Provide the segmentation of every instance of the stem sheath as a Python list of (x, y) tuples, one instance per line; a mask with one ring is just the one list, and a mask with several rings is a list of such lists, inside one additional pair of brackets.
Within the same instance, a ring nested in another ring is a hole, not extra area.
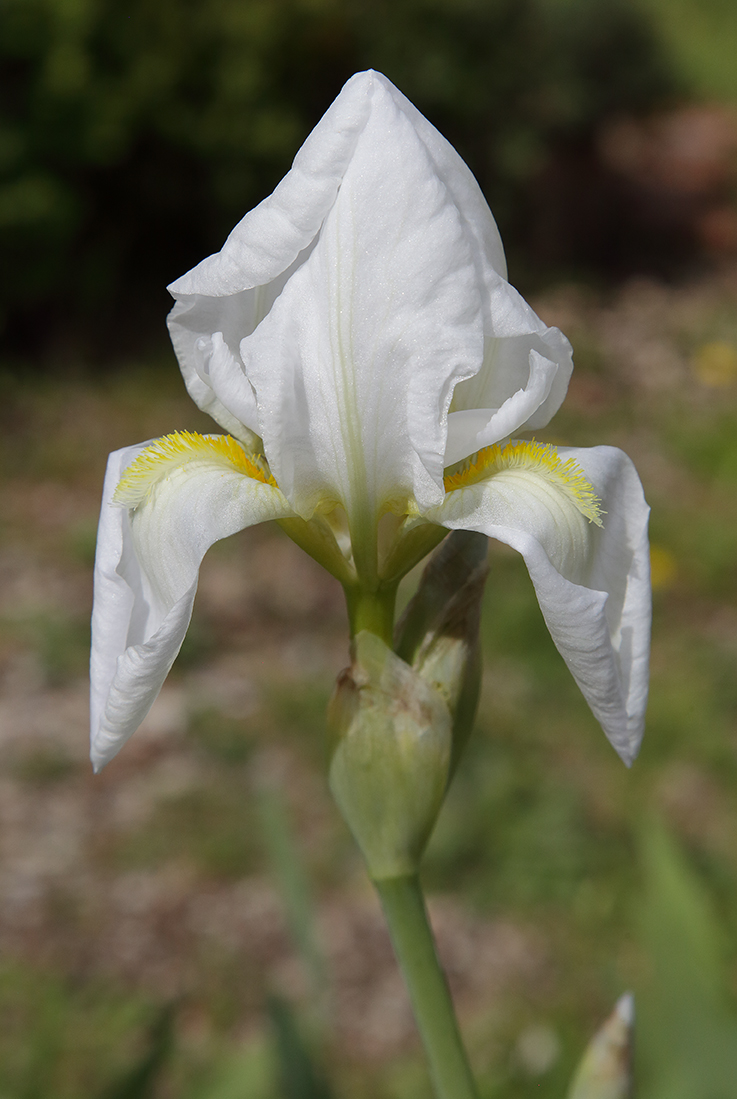
[(408, 988), (416, 1020), (429, 1063), (431, 1079), (438, 1099), (479, 1099), (463, 1044), (445, 976), (439, 962), (418, 876), (410, 875), (374, 881), (380, 897), (396, 955)]

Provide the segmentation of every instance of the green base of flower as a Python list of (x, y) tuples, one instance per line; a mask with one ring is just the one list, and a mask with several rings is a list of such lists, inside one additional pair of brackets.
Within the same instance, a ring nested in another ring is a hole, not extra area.
[(365, 630), (381, 638), (389, 648), (393, 648), (394, 616), (398, 585), (398, 581), (387, 585), (376, 591), (368, 591), (358, 586), (344, 586), (350, 624), (350, 633), (352, 638), (361, 631)]

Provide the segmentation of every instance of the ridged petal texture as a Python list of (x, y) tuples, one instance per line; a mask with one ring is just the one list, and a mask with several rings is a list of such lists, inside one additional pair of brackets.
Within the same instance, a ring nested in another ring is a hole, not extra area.
[(546, 327), (505, 279), (504, 254), (494, 220), (472, 174), (454, 150), (382, 74), (367, 72), (353, 76), (297, 155), (293, 167), (272, 195), (242, 219), (222, 249), (169, 287), (178, 302), (168, 319), (173, 340), (191, 396), (229, 431), (243, 439), (244, 427), (261, 436), (274, 476), (297, 512), (307, 519), (321, 500), (332, 499), (365, 518), (414, 497), (423, 508), (441, 502), (443, 467), (521, 429), (545, 424), (563, 401), (572, 368), (569, 344), (558, 330)]

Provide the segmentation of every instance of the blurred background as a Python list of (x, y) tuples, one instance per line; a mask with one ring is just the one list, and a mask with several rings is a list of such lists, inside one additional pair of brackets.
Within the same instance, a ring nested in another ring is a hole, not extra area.
[(524, 566), (511, 552), (493, 546), (484, 620), (485, 676), (480, 719), (425, 861), (431, 912), (484, 1098), (561, 1097), (586, 1042), (623, 990), (634, 987), (639, 1007), (638, 1072), (642, 1099), (733, 1099), (737, 1094), (737, 197), (737, 5), (726, 0), (261, 0), (0, 0), (0, 398), (0, 1093), (4, 1099), (143, 1099), (418, 1099), (429, 1092), (410, 1017), (376, 904), (324, 783), (323, 714), (334, 678), (347, 659), (342, 592), (276, 529), (259, 528), (213, 548), (205, 563), (191, 635), (145, 727), (97, 779), (86, 764), (86, 670), (96, 516), (107, 451), (178, 429), (212, 429), (186, 396), (165, 332), (166, 284), (220, 246), (235, 222), (277, 184), (302, 141), (354, 70), (381, 69), (457, 147), (478, 177), (506, 240), (511, 280), (572, 340), (577, 365), (566, 405), (541, 439), (579, 445), (618, 444), (635, 459), (651, 503), (655, 608), (652, 698), (642, 756), (628, 773), (608, 746), (546, 634)]

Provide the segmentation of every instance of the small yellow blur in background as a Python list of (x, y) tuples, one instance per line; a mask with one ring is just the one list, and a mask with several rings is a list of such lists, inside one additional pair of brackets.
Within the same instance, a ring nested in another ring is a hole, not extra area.
[(737, 380), (737, 347), (725, 341), (714, 341), (703, 344), (696, 352), (692, 360), (692, 368), (695, 375), (702, 384), (711, 388), (725, 388), (734, 384)]

